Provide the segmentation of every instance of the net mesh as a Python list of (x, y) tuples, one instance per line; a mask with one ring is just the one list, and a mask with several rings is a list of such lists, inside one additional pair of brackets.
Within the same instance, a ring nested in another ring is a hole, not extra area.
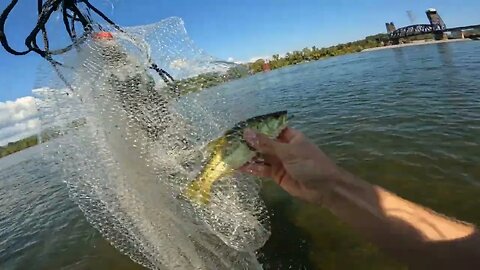
[[(228, 72), (232, 65), (215, 59), (194, 46), (186, 33), (183, 23), (179, 18), (171, 18), (155, 24), (127, 29), (125, 33), (113, 31), (114, 40), (90, 39), (62, 57), (63, 66), (58, 70), (70, 85), (69, 89), (62, 85), (55, 72), (46, 67), (41, 67), (38, 84), (44, 87), (36, 90), (43, 129), (42, 139), (47, 141), (46, 147), (54, 148), (57, 154), (47, 156), (63, 167), (64, 177), (72, 198), (80, 207), (91, 224), (119, 250), (143, 266), (153, 269), (247, 269), (260, 268), (254, 252), (263, 245), (270, 235), (267, 213), (258, 193), (260, 186), (256, 179), (238, 174), (223, 178), (214, 185), (211, 203), (205, 206), (195, 206), (178, 196), (200, 171), (208, 156), (202, 147), (229, 127), (224, 124), (228, 113), (216, 114), (195, 103), (195, 98), (176, 97), (171, 85), (167, 85), (146, 67), (154, 62), (163, 67), (176, 78), (185, 79), (199, 74)], [(174, 87), (182, 87), (181, 82)]]

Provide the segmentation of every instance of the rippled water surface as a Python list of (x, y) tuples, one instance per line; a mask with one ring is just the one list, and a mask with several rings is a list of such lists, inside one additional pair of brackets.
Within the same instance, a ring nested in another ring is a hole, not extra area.
[[(457, 218), (480, 224), (480, 94), (480, 42), (462, 42), (393, 49), (338, 57), (286, 68), (237, 81), (187, 97), (184, 102), (195, 101), (217, 113), (229, 112), (238, 119), (286, 108), (293, 115), (292, 126), (303, 131), (342, 165), (366, 180), (379, 184), (405, 197)], [(140, 268), (110, 246), (87, 222), (80, 211), (70, 200), (60, 172), (51, 170), (52, 165), (41, 157), (41, 147), (36, 147), (0, 160), (0, 269), (136, 269)], [(383, 255), (372, 246), (366, 243), (326, 211), (291, 199), (272, 184), (265, 184), (263, 194), (272, 215), (272, 237), (258, 254), (266, 269), (402, 269), (401, 265)], [(226, 98), (218, 102), (218, 94)]]

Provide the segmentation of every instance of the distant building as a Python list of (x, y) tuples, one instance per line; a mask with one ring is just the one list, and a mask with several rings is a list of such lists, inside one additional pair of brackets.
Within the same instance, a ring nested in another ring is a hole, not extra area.
[(263, 64), (263, 71), (266, 72), (271, 70), (270, 65), (270, 63), (268, 59), (265, 59), (264, 63)]

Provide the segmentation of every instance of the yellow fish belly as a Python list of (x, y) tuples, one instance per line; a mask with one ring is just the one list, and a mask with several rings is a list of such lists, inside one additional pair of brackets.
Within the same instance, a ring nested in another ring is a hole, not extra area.
[[(224, 151), (215, 151), (213, 156), (210, 161), (205, 167), (198, 177), (186, 188), (184, 194), (190, 201), (203, 205), (210, 203), (211, 191), (214, 182), (226, 175), (231, 173), (250, 160), (255, 154), (255, 153), (248, 148), (245, 144), (239, 143), (235, 148), (235, 150), (229, 155), (225, 155)], [(219, 145), (223, 145), (221, 141)]]

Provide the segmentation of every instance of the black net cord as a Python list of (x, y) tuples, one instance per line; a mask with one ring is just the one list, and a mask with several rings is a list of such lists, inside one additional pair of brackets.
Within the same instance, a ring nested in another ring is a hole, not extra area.
[[(38, 20), (34, 28), (27, 37), (24, 43), (27, 49), (22, 51), (14, 49), (9, 44), (5, 31), (5, 24), (9, 15), (18, 3), (18, 0), (12, 0), (0, 15), (0, 43), (5, 50), (10, 54), (20, 56), (33, 52), (38, 54), (52, 64), (56, 72), (62, 80), (71, 88), (68, 83), (58, 70), (58, 66), (62, 64), (51, 57), (62, 54), (70, 50), (77, 45), (83, 43), (92, 32), (94, 23), (89, 15), (91, 10), (113, 27), (120, 32), (125, 33), (121, 28), (87, 0), (37, 0)], [(59, 9), (61, 8), (63, 23), (67, 33), (72, 40), (72, 44), (60, 49), (54, 50), (50, 50), (48, 35), (46, 25), (52, 14)], [(149, 67), (156, 71), (165, 83), (168, 85), (174, 81), (173, 77), (167, 72), (159, 67), (154, 63)], [(78, 38), (75, 28), (76, 21), (82, 25), (84, 33)], [(87, 8), (87, 14), (82, 13), (77, 4), (83, 3)], [(42, 36), (43, 49), (38, 46), (37, 41), (37, 37), (40, 32)]]

